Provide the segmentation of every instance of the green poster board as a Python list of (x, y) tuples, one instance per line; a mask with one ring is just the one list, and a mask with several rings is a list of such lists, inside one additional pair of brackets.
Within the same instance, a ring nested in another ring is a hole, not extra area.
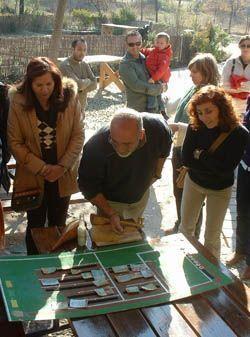
[[(92, 251), (31, 256), (13, 257), (0, 257), (0, 284), (9, 321), (82, 317), (149, 306), (164, 303), (220, 287), (233, 282), (230, 278), (222, 273), (219, 269), (208, 261), (200, 254), (195, 249), (181, 234), (167, 236), (159, 244), (151, 245), (146, 242), (140, 242), (107, 247)], [(81, 308), (74, 307), (80, 304)]]

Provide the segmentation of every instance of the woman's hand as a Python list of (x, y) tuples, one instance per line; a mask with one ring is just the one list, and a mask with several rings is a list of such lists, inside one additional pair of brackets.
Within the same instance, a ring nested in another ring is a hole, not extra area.
[(193, 155), (194, 159), (199, 160), (201, 153), (205, 150), (201, 149), (196, 149), (193, 151)]
[(50, 182), (54, 182), (58, 180), (61, 176), (62, 177), (65, 172), (65, 168), (59, 165), (45, 165), (48, 167), (46, 172), (47, 173), (43, 175), (46, 180)]
[(170, 128), (173, 134), (174, 133), (179, 131), (179, 127), (178, 123), (169, 123), (168, 125)]

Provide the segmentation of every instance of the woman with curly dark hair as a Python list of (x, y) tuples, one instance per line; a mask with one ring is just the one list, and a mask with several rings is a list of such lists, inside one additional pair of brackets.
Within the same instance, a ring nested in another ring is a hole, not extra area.
[(183, 196), (181, 210), (181, 229), (183, 233), (189, 236), (193, 236), (198, 217), (204, 200), (206, 200), (206, 216), (205, 245), (215, 257), (219, 258), (220, 254), (220, 236), (223, 222), (230, 199), (232, 186), (234, 182), (234, 171), (241, 159), (248, 140), (248, 131), (239, 122), (232, 105), (231, 97), (225, 93), (224, 89), (211, 85), (202, 88), (194, 95), (189, 104), (188, 110), (190, 121), (183, 147), (182, 153), (184, 166), (188, 167), (188, 173), (185, 178)]
[(27, 221), (26, 242), (28, 255), (37, 253), (31, 233), (32, 227), (44, 227), (47, 219), (49, 226), (64, 226), (70, 199), (70, 195), (78, 191), (77, 180), (77, 174), (79, 158), (83, 145), (84, 139), (83, 116), (77, 93), (77, 85), (73, 80), (67, 79), (63, 80), (59, 69), (52, 61), (45, 57), (32, 58), (28, 65), (26, 74), (21, 84), (12, 88), (8, 124), (8, 138), (11, 151), (16, 160), (17, 165), (14, 183), (14, 190), (18, 193), (26, 193), (35, 189), (39, 189), (43, 197), (40, 205), (36, 208), (27, 210)]
[[(173, 228), (166, 231), (166, 234), (177, 233), (181, 222), (181, 203), (183, 190), (184, 189), (177, 185), (176, 181), (179, 174), (179, 170), (182, 165), (182, 161), (181, 152), (187, 128), (188, 119), (188, 115), (187, 111), (189, 102), (195, 93), (202, 87), (206, 85), (218, 85), (220, 78), (217, 62), (214, 56), (210, 53), (199, 53), (189, 62), (188, 67), (193, 84), (191, 88), (188, 90), (180, 101), (177, 107), (175, 116), (174, 123), (169, 123), (170, 128), (175, 134), (173, 140), (172, 158), (173, 178), (173, 189), (176, 205), (177, 215), (177, 219)], [(202, 221), (202, 209), (196, 227), (195, 236), (199, 238)]]

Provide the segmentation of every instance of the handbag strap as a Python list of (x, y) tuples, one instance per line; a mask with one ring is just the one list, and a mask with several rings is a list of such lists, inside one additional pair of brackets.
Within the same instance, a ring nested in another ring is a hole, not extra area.
[(228, 132), (222, 132), (215, 140), (211, 145), (208, 150), (209, 153), (213, 153), (224, 141), (230, 134), (233, 130), (233, 129)]
[(236, 59), (233, 59), (232, 63), (231, 74), (231, 76), (234, 72), (235, 67)]

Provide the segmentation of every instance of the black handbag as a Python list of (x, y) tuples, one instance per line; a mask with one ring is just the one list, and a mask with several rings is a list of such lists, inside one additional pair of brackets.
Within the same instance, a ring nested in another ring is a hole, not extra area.
[(13, 191), (12, 196), (11, 203), (11, 207), (14, 211), (18, 212), (22, 212), (34, 209), (40, 207), (42, 203), (43, 195), (42, 191), (39, 189), (31, 189), (33, 190), (28, 190), (21, 192), (17, 192)]

